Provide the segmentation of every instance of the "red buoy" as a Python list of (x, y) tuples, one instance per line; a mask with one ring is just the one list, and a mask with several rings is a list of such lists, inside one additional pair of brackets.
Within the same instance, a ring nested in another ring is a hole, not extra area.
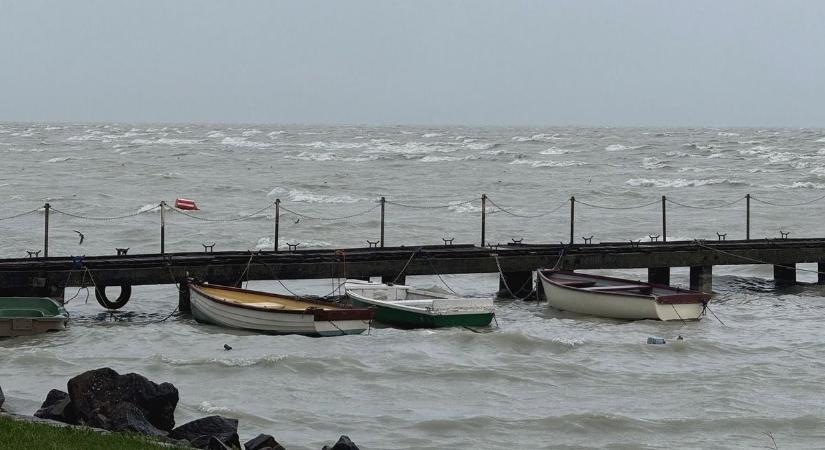
[(199, 210), (199, 209), (193, 200), (186, 199), (182, 198), (178, 198), (175, 202), (175, 207), (182, 210)]

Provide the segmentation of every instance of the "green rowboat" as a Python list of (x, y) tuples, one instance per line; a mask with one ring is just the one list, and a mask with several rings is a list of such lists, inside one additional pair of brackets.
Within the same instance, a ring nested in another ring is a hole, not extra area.
[(68, 321), (68, 315), (65, 309), (58, 303), (50, 298), (40, 297), (0, 297), (0, 337), (6, 337), (28, 335), (65, 329)]
[(433, 328), (463, 326), (480, 327), (489, 325), (494, 316), (494, 306), (492, 298), (469, 298), (451, 297), (430, 291), (416, 289), (403, 285), (390, 285), (357, 280), (347, 280), (345, 287), (347, 295), (355, 305), (376, 308), (374, 320), (401, 328)]

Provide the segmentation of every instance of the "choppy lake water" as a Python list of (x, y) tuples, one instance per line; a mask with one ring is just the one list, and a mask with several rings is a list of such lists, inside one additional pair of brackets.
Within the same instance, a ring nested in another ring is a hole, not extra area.
[[(60, 334), (0, 340), (0, 385), (7, 396), (6, 409), (32, 414), (48, 392), (84, 370), (105, 366), (173, 383), (180, 389), (178, 424), (211, 413), (239, 418), (243, 439), (268, 431), (288, 448), (316, 449), (346, 433), (363, 448), (772, 448), (771, 433), (779, 448), (821, 448), (825, 439), (825, 402), (823, 396), (825, 287), (810, 285), (774, 289), (770, 266), (715, 267), (713, 310), (723, 323), (710, 317), (697, 323), (620, 322), (559, 313), (541, 303), (499, 300), (496, 329), (484, 334), (461, 329), (403, 331), (390, 328), (373, 329), (369, 335), (317, 339), (295, 336), (262, 336), (196, 324), (190, 317), (177, 315), (159, 324), (178, 304), (174, 286), (136, 286), (131, 302), (116, 315), (105, 313), (85, 290), (67, 288), (72, 326)], [(809, 129), (471, 128), (32, 124), (0, 124), (0, 257), (19, 257), (42, 248), (43, 212), (8, 218), (51, 203), (50, 255), (111, 254), (115, 247), (129, 247), (132, 254), (159, 250), (159, 215), (154, 205), (180, 197), (195, 199), (202, 210), (193, 217), (168, 213), (166, 251), (199, 251), (203, 242), (216, 242), (216, 250), (270, 249), (273, 244), (273, 200), (283, 201), (280, 244), (300, 242), (300, 248), (362, 246), (378, 237), (377, 197), (387, 197), (387, 245), (439, 244), (444, 237), (463, 243), (480, 242), (480, 194), (491, 197), (486, 236), (489, 242), (555, 242), (568, 240), (568, 198), (576, 195), (576, 237), (594, 235), (593, 242), (646, 239), (661, 232), (660, 197), (668, 196), (668, 239), (745, 237), (745, 194), (753, 195), (751, 237), (779, 237), (780, 229), (796, 237), (821, 236), (825, 187), (825, 130)], [(447, 285), (470, 296), (493, 296), (498, 289), (497, 276), (489, 275), (444, 275)], [(332, 280), (284, 281), (290, 290), (323, 295), (331, 291)], [(686, 339), (660, 347), (644, 344), (649, 335)], [(444, 287), (437, 277), (408, 277), (410, 285)], [(284, 292), (278, 282), (251, 282), (249, 287)], [(687, 285), (687, 270), (673, 269), (673, 283)], [(800, 281), (816, 281), (816, 273), (799, 271)], [(609, 273), (644, 278), (642, 270)], [(82, 246), (74, 229), (86, 235)]]

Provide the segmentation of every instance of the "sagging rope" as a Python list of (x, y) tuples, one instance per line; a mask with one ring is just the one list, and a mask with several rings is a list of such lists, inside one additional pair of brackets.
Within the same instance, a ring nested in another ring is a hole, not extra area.
[(536, 218), (543, 217), (557, 211), (568, 204), (566, 200), (556, 207), (550, 210), (543, 213), (532, 215), (528, 215), (515, 213), (499, 205), (495, 202), (489, 197), (487, 197), (487, 201), (488, 201), (496, 208), (508, 215), (520, 218)]
[(536, 291), (535, 287), (532, 284), (532, 278), (521, 286), (522, 290), (529, 282), (531, 285), (531, 291), (525, 296), (520, 298), (511, 290), (505, 276), (498, 257), (498, 253), (490, 253), (495, 259), (499, 273), (500, 279), (508, 292), (513, 299), (517, 300), (522, 301), (528, 298), (533, 295)]

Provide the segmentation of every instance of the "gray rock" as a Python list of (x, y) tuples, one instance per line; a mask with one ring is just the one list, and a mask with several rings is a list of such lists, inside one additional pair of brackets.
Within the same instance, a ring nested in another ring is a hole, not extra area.
[(342, 435), (333, 447), (325, 446), (321, 450), (360, 450), (358, 446), (350, 440), (348, 436)]
[(48, 393), (46, 398), (34, 416), (43, 419), (53, 420), (74, 425), (78, 424), (77, 414), (68, 394), (59, 390), (53, 389)]
[(214, 437), (228, 447), (240, 449), (240, 441), (237, 433), (238, 421), (235, 419), (230, 419), (215, 415), (195, 420), (180, 426), (174, 429), (169, 433), (169, 437), (175, 439), (184, 439), (189, 441), (193, 447), (205, 449), (209, 444), (210, 439)]
[(277, 442), (273, 436), (266, 434), (259, 434), (258, 436), (246, 442), (244, 445), (245, 450), (264, 450), (268, 449), (275, 450), (284, 450), (284, 447)]
[(122, 432), (132, 432), (152, 436), (161, 436), (165, 437), (168, 433), (157, 428), (150, 423), (139, 408), (130, 403), (122, 403), (115, 408), (108, 420), (108, 430)]
[(177, 389), (170, 383), (157, 384), (138, 374), (132, 373), (121, 375), (108, 367), (84, 372), (68, 381), (68, 393), (80, 423), (108, 429), (113, 412), (123, 403), (132, 403), (152, 426), (160, 430), (169, 431), (174, 427), (174, 411), (179, 399)]
[(0, 408), (2, 408), (2, 406), (5, 400), (5, 398), (1, 386), (0, 389)]
[(223, 442), (215, 437), (211, 436), (206, 447), (206, 450), (232, 450), (231, 448), (226, 446)]

